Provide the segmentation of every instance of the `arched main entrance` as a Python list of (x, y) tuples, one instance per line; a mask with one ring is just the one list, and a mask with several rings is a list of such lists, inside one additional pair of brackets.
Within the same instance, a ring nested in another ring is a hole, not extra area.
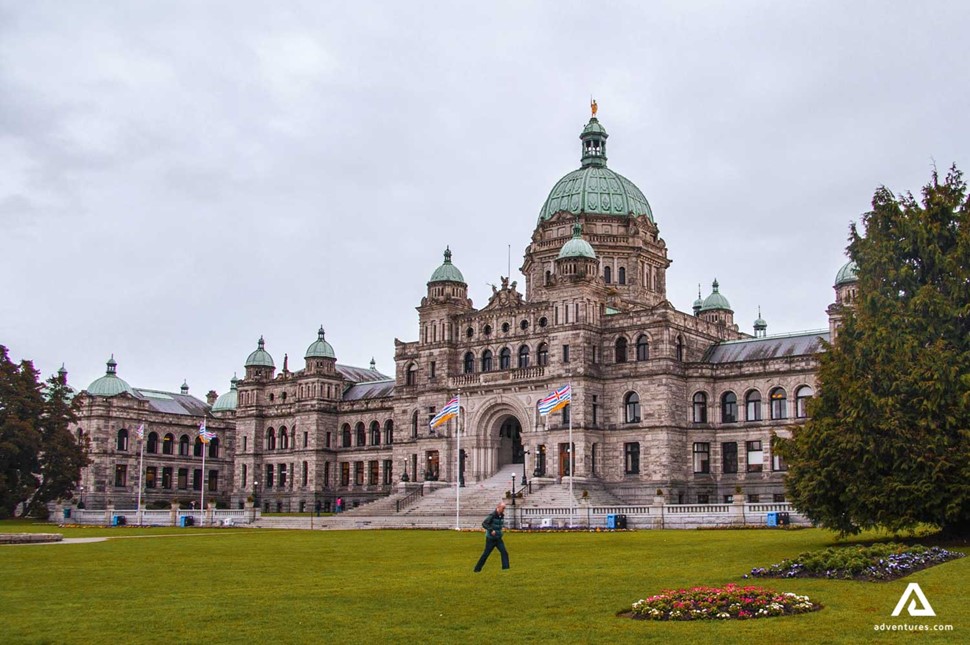
[(520, 423), (516, 417), (510, 415), (501, 420), (499, 427), (499, 432), (500, 442), (498, 454), (498, 466), (501, 467), (508, 464), (522, 464), (524, 461), (524, 448), (522, 442), (522, 428)]

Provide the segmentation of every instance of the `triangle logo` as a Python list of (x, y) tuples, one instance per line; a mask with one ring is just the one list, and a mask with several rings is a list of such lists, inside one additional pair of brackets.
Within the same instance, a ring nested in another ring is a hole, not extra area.
[[(899, 616), (906, 604), (907, 600), (910, 600), (907, 610), (910, 616), (917, 617), (921, 617), (926, 616), (935, 617), (936, 615), (925, 595), (917, 583), (909, 583), (899, 600), (892, 614), (894, 617)], [(922, 607), (917, 608), (917, 599), (920, 603)], [(911, 600), (912, 596), (916, 596), (916, 599)]]

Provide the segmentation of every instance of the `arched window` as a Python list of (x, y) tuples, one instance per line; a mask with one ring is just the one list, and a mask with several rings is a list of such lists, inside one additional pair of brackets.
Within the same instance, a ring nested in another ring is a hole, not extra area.
[(814, 393), (813, 389), (809, 386), (805, 385), (798, 388), (795, 395), (796, 403), (796, 418), (807, 418), (808, 416), (807, 405), (809, 400), (813, 397)]
[(167, 433), (164, 438), (163, 443), (162, 450), (163, 454), (170, 455), (174, 454), (174, 449), (175, 439), (173, 433)]
[(625, 337), (619, 337), (615, 343), (615, 363), (623, 363), (627, 362), (627, 341)]
[(393, 444), (393, 438), (394, 440), (393, 431), (393, 420), (387, 419), (384, 425), (384, 443), (388, 445)]
[(464, 364), (463, 371), (466, 375), (474, 372), (474, 368), (475, 358), (473, 352), (467, 352), (464, 356)]
[(370, 429), (371, 445), (381, 445), (381, 428), (379, 422), (375, 420), (370, 425)]
[(757, 390), (753, 390), (748, 392), (745, 398), (746, 413), (745, 417), (746, 421), (758, 421), (762, 420), (761, 394)]
[(785, 390), (780, 387), (776, 387), (770, 393), (770, 405), (771, 419), (787, 419), (787, 396)]
[(181, 435), (179, 442), (179, 456), (189, 456), (190, 443), (188, 435)]
[(201, 437), (196, 436), (193, 446), (193, 456), (198, 457), (203, 457), (204, 446)]
[(612, 281), (612, 270), (610, 266), (604, 266), (604, 282), (609, 285)]
[(738, 421), (737, 398), (734, 393), (729, 391), (723, 394), (721, 402), (722, 420), (723, 423), (734, 423)]
[(481, 372), (488, 372), (492, 370), (492, 365), (493, 355), (491, 351), (487, 349), (482, 353), (481, 364)]
[(636, 361), (645, 361), (649, 359), (649, 338), (645, 335), (640, 335), (636, 341)]
[(266, 432), (266, 441), (265, 448), (267, 451), (276, 449), (276, 437), (274, 428), (269, 428)]
[(117, 433), (117, 440), (116, 447), (118, 451), (128, 451), (129, 434), (126, 429), (122, 428)]
[(278, 435), (279, 439), (278, 444), (280, 450), (287, 450), (289, 447), (289, 436), (286, 427), (282, 426), (278, 431)]
[(624, 398), (624, 419), (626, 423), (635, 423), (641, 421), (641, 412), (639, 396), (634, 392), (629, 392)]
[(694, 423), (707, 423), (707, 395), (703, 392), (698, 392), (693, 396), (692, 405), (692, 419)]
[(626, 272), (624, 267), (620, 267), (618, 270), (618, 282), (621, 286), (626, 284)]
[(217, 437), (210, 440), (209, 447), (209, 452), (208, 454), (209, 458), (219, 458), (219, 440)]
[(499, 369), (505, 370), (510, 368), (511, 358), (511, 352), (509, 348), (505, 347), (500, 351), (499, 360)]
[(344, 424), (342, 428), (342, 447), (351, 447), (352, 444), (351, 439), (352, 439), (351, 428), (349, 424)]
[(146, 450), (149, 454), (156, 454), (158, 451), (158, 434), (155, 432), (150, 432), (148, 435)]
[(415, 411), (412, 416), (411, 425), (411, 434), (412, 438), (416, 438), (418, 435), (418, 411)]
[(548, 363), (548, 345), (545, 343), (540, 343), (537, 349), (537, 364), (540, 366), (546, 366)]
[(356, 439), (356, 445), (359, 447), (366, 445), (366, 433), (364, 423), (359, 421), (355, 427)]
[(676, 358), (679, 362), (684, 360), (684, 343), (682, 335), (678, 335), (676, 341)]
[(417, 379), (417, 369), (416, 365), (412, 363), (407, 367), (406, 372), (406, 385), (411, 386), (416, 385)]
[(524, 345), (519, 348), (518, 355), (518, 368), (525, 368), (529, 366), (529, 359), (530, 351), (528, 346)]

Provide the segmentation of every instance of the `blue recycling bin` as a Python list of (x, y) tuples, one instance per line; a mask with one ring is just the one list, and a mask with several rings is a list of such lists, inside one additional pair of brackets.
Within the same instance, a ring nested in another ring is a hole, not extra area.
[(113, 515), (112, 518), (112, 526), (122, 526), (126, 525), (126, 516), (120, 515)]
[(179, 522), (179, 527), (191, 527), (195, 524), (193, 516), (188, 515), (180, 517)]
[(72, 510), (71, 508), (64, 508), (63, 511), (63, 518), (65, 519), (69, 519), (71, 518)]
[(778, 520), (779, 512), (768, 512), (766, 516), (766, 522), (767, 526), (772, 527), (778, 527)]
[(606, 528), (611, 529), (617, 529), (617, 514), (608, 514), (606, 517)]

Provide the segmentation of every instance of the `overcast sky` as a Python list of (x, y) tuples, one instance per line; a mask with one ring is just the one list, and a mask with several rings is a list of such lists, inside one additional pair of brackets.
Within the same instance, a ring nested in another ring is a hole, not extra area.
[(225, 391), (262, 334), (276, 362), (297, 370), (322, 323), (341, 363), (366, 366), (373, 355), (380, 370), (393, 375), (394, 338), (417, 339), (416, 307), (448, 244), (479, 308), (512, 259), (514, 280), (546, 195), (561, 176), (580, 166), (579, 134), (588, 117), (591, 94), (609, 134), (609, 166), (637, 184), (649, 200), (673, 263), (667, 274), (668, 299), (684, 312), (716, 276), (742, 330), (750, 332), (760, 304), (769, 334), (823, 328), (851, 222), (860, 218), (878, 185), (917, 193), (936, 165), (970, 170), (967, 2), (304, 2), (0, 2), (0, 7), (0, 341), (15, 359), (30, 358), (46, 377), (65, 362), (75, 388), (87, 387), (113, 352), (120, 376), (136, 387), (176, 391), (185, 378), (195, 395)]

